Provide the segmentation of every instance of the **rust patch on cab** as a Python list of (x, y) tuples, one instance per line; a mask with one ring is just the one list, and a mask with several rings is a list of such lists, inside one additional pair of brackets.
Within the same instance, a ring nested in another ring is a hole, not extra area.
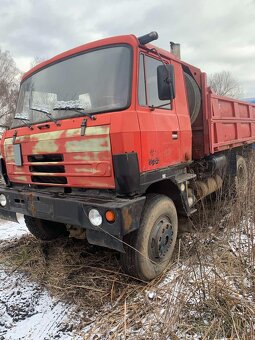
[(128, 207), (125, 207), (122, 212), (123, 219), (124, 223), (124, 228), (125, 232), (128, 232), (132, 224), (133, 220)]

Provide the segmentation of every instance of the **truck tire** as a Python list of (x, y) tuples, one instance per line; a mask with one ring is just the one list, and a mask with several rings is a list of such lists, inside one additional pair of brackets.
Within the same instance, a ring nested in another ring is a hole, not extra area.
[(148, 197), (144, 209), (139, 229), (127, 235), (124, 239), (125, 244), (124, 245), (125, 253), (121, 255), (121, 260), (122, 266), (125, 272), (133, 277), (146, 281), (150, 281), (162, 273), (167, 267), (170, 261), (176, 242), (178, 227), (178, 220), (175, 206), (172, 200), (163, 195), (153, 195)]
[(201, 104), (201, 95), (199, 87), (193, 77), (188, 74), (189, 73), (184, 72), (184, 77), (187, 95), (189, 111), (190, 114), (191, 124), (193, 124), (197, 118), (200, 110)]
[(41, 240), (48, 241), (55, 239), (62, 236), (68, 236), (68, 232), (65, 225), (61, 223), (45, 220), (32, 217), (28, 216), (25, 215), (24, 218), (26, 225), (28, 229), (36, 238)]

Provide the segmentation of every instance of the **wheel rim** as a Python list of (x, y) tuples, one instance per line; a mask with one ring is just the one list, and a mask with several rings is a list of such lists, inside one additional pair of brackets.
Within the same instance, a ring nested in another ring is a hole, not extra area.
[(166, 216), (161, 216), (155, 223), (153, 227), (152, 232), (150, 239), (150, 248), (149, 255), (151, 259), (158, 262), (165, 258), (171, 247), (173, 240), (173, 228), (170, 219)]

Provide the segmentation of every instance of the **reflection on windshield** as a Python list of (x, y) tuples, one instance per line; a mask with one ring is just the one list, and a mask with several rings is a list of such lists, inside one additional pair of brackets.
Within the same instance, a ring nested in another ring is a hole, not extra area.
[[(22, 112), (26, 112), (31, 123), (43, 122), (50, 119), (43, 113), (32, 109), (39, 108), (43, 111), (47, 111), (56, 119), (60, 119), (83, 115), (79, 112), (71, 110), (62, 110), (61, 106), (66, 106), (66, 103), (79, 103), (80, 108), (90, 113), (98, 113), (124, 109), (129, 105), (130, 97), (131, 61), (131, 48), (127, 45), (120, 45), (106, 47), (85, 53), (54, 64), (36, 73), (24, 81), (21, 86), (17, 108), (17, 113)], [(24, 125), (21, 121), (14, 120), (13, 127)]]

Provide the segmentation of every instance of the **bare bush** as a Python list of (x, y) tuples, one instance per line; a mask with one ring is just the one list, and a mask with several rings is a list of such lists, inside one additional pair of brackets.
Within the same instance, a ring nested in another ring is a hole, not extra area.
[(226, 71), (223, 71), (209, 75), (208, 79), (208, 83), (215, 93), (221, 96), (226, 96), (234, 98), (239, 98), (243, 97), (243, 91), (241, 87), (240, 83), (230, 72)]
[(20, 73), (13, 59), (8, 51), (4, 52), (0, 50), (0, 124), (10, 126), (13, 117), (15, 112), (18, 92)]
[(32, 68), (36, 66), (46, 60), (46, 58), (44, 57), (35, 56), (31, 63), (30, 62), (30, 67)]
[(193, 220), (185, 220), (192, 226), (194, 231), (181, 234), (177, 245), (175, 258), (166, 272), (160, 277), (149, 283), (139, 282), (122, 273), (117, 261), (118, 253), (90, 246), (84, 242), (64, 239), (51, 242), (39, 242), (29, 235), (0, 247), (0, 262), (7, 268), (24, 272), (32, 279), (48, 288), (52, 295), (60, 297), (65, 300), (76, 304), (77, 310), (76, 320), (83, 311), (79, 332), (85, 333), (87, 339), (105, 338), (114, 340), (118, 337), (134, 339), (217, 339), (221, 338), (244, 339), (253, 339), (255, 330), (255, 195), (254, 191), (255, 179), (255, 158), (253, 157), (248, 165), (249, 173), (248, 186), (238, 188), (238, 194), (230, 199), (220, 198), (215, 201), (207, 200), (201, 203), (198, 213)]

